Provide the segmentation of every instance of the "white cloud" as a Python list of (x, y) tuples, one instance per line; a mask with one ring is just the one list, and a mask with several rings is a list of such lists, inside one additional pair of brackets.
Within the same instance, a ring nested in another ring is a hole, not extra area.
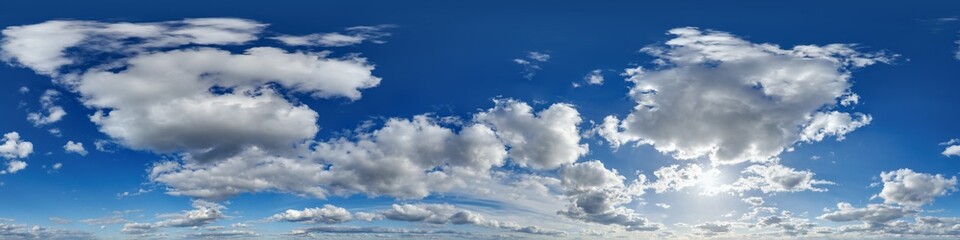
[(817, 142), (822, 140), (827, 136), (835, 136), (838, 141), (844, 140), (844, 135), (868, 124), (872, 121), (872, 117), (868, 115), (856, 114), (857, 118), (855, 118), (848, 113), (844, 113), (835, 111), (829, 112), (819, 112), (814, 115), (807, 126), (803, 129), (800, 138), (801, 141), (810, 142)]
[(0, 170), (0, 174), (12, 174), (17, 172), (26, 168), (28, 164), (26, 162), (14, 159), (19, 159), (28, 157), (33, 151), (33, 146), (31, 142), (25, 141), (20, 139), (20, 135), (16, 132), (10, 132), (3, 135), (2, 145), (0, 143), (0, 157), (8, 159), (7, 168), (3, 170)]
[(715, 178), (720, 175), (720, 171), (716, 169), (704, 170), (700, 165), (690, 164), (683, 167), (679, 165), (674, 165), (662, 167), (654, 172), (654, 176), (656, 177), (656, 181), (647, 185), (648, 188), (652, 188), (658, 193), (662, 193), (668, 191), (678, 191), (686, 188), (704, 184), (709, 179)]
[(60, 92), (48, 88), (40, 98), (41, 107), (44, 112), (38, 112), (28, 113), (27, 120), (31, 122), (36, 126), (48, 125), (59, 121), (67, 114), (63, 107), (53, 104), (60, 97)]
[(883, 188), (878, 196), (884, 199), (886, 203), (894, 203), (911, 207), (919, 207), (933, 202), (935, 198), (956, 191), (957, 179), (955, 176), (948, 179), (939, 174), (917, 173), (910, 169), (901, 169), (894, 171), (880, 173), (883, 184)]
[(79, 63), (75, 59), (71, 59), (66, 52), (70, 48), (82, 45), (95, 51), (108, 52), (140, 51), (145, 48), (172, 47), (189, 44), (212, 45), (225, 45), (240, 44), (257, 39), (256, 35), (267, 25), (248, 20), (224, 18), (203, 18), (178, 21), (147, 23), (108, 23), (89, 21), (67, 21), (57, 20), (31, 25), (9, 27), (3, 30), (4, 40), (0, 49), (0, 59), (28, 67), (42, 74), (52, 76), (61, 75), (58, 71), (62, 66)]
[(754, 207), (757, 207), (764, 204), (766, 202), (760, 197), (750, 197), (742, 199), (742, 201), (749, 204)]
[(630, 231), (654, 231), (663, 228), (662, 224), (653, 222), (643, 217), (632, 209), (622, 206), (633, 201), (635, 197), (642, 195), (645, 179), (641, 177), (628, 185), (624, 184), (623, 179), (615, 170), (606, 169), (600, 161), (589, 161), (565, 166), (560, 172), (565, 194), (571, 202), (565, 210), (557, 211), (560, 215), (577, 220), (605, 225), (619, 225)]
[(223, 212), (226, 208), (222, 205), (215, 203), (202, 200), (193, 200), (193, 210), (185, 211), (178, 213), (161, 214), (157, 216), (163, 220), (151, 223), (133, 223), (129, 222), (124, 224), (121, 232), (129, 234), (140, 234), (153, 232), (161, 228), (175, 227), (176, 228), (186, 228), (203, 226), (226, 217)]
[(535, 226), (522, 226), (514, 222), (493, 220), (486, 219), (483, 215), (467, 210), (458, 208), (449, 204), (437, 204), (419, 203), (417, 204), (394, 204), (388, 209), (375, 213), (363, 213), (362, 217), (356, 213), (355, 216), (359, 219), (363, 218), (367, 221), (386, 219), (390, 220), (433, 224), (442, 225), (446, 224), (463, 225), (467, 224), (491, 228), (502, 229), (517, 232), (542, 235), (562, 236), (567, 233), (560, 231), (548, 230)]
[(883, 224), (909, 215), (916, 214), (915, 210), (881, 204), (871, 204), (864, 208), (854, 208), (851, 204), (843, 202), (837, 203), (837, 211), (826, 213), (818, 218), (836, 222), (859, 221), (870, 224)]
[(89, 153), (84, 149), (83, 143), (79, 142), (68, 141), (63, 147), (66, 153), (75, 153), (84, 156)]
[(0, 222), (0, 238), (5, 239), (17, 240), (36, 239), (65, 239), (76, 240), (99, 239), (92, 234), (92, 233), (84, 231), (74, 230), (54, 229), (40, 226), (27, 227), (29, 226), (18, 224), (9, 224)]
[(807, 170), (803, 171), (777, 164), (773, 165), (758, 164), (749, 166), (742, 171), (741, 177), (731, 184), (724, 185), (716, 189), (716, 192), (721, 192), (740, 193), (753, 190), (759, 190), (764, 193), (785, 192), (813, 191), (818, 192), (826, 191), (828, 190), (819, 186), (835, 184), (829, 181), (814, 179), (814, 172)]
[[(728, 164), (747, 161), (764, 162), (771, 160), (800, 139), (799, 129), (809, 126), (819, 110), (836, 105), (839, 98), (849, 94), (851, 69), (891, 60), (885, 55), (859, 53), (852, 49), (852, 45), (834, 44), (822, 46), (802, 45), (787, 49), (771, 44), (754, 44), (726, 32), (706, 31), (694, 28), (677, 28), (668, 32), (676, 37), (662, 46), (646, 47), (643, 51), (657, 58), (660, 66), (654, 69), (628, 69), (625, 74), (634, 85), (629, 94), (639, 105), (622, 121), (613, 116), (606, 118), (598, 132), (615, 146), (631, 141), (653, 145), (658, 151), (669, 154), (678, 159), (690, 159), (707, 156), (715, 163)], [(826, 129), (827, 133), (842, 136), (854, 127)]]
[[(249, 147), (256, 147), (276, 154), (289, 153), (290, 146), (312, 138), (317, 130), (316, 121), (318, 113), (306, 106), (294, 103), (275, 89), (322, 98), (342, 97), (353, 100), (361, 98), (360, 90), (378, 85), (381, 79), (371, 75), (373, 66), (355, 54), (339, 57), (330, 57), (331, 52), (292, 52), (270, 47), (252, 47), (238, 53), (212, 48), (219, 45), (236, 45), (256, 40), (265, 24), (242, 19), (208, 18), (154, 23), (107, 23), (87, 21), (51, 21), (33, 25), (10, 27), (3, 31), (2, 57), (5, 61), (21, 65), (50, 76), (79, 94), (85, 106), (98, 110), (91, 118), (102, 131), (127, 147), (164, 153), (187, 153), (186, 158), (203, 162), (230, 157)], [(96, 52), (109, 52), (123, 55), (119, 60), (112, 62), (87, 62), (68, 53), (74, 49)], [(62, 66), (81, 63), (89, 68), (84, 69), (66, 68)], [(169, 50), (187, 44), (208, 45)]]
[(527, 53), (526, 58), (517, 58), (512, 60), (523, 67), (523, 74), (524, 78), (528, 79), (532, 79), (535, 75), (537, 71), (541, 70), (540, 64), (548, 61), (552, 57), (548, 54), (539, 52), (531, 51)]
[(62, 166), (62, 163), (56, 163), (52, 165), (52, 169), (54, 170), (58, 170), (62, 168), (63, 164)]
[(338, 47), (349, 46), (359, 44), (365, 41), (381, 44), (386, 42), (380, 39), (391, 35), (383, 30), (392, 27), (391, 25), (379, 25), (377, 26), (358, 26), (347, 28), (345, 33), (319, 33), (300, 36), (286, 35), (282, 35), (272, 38), (287, 45), (294, 46), (311, 46)]
[(289, 209), (282, 213), (275, 214), (268, 219), (274, 221), (296, 222), (317, 223), (321, 223), (330, 224), (347, 222), (353, 219), (352, 214), (347, 210), (343, 208), (334, 206), (326, 203), (322, 208), (307, 208), (303, 210), (299, 210)]
[(587, 154), (588, 149), (587, 144), (580, 144), (581, 137), (577, 127), (582, 121), (578, 111), (570, 104), (554, 104), (549, 107), (534, 114), (532, 107), (525, 103), (510, 99), (504, 100), (495, 100), (496, 106), (488, 111), (479, 113), (474, 116), (476, 121), (492, 126), (498, 137), (510, 147), (509, 154), (511, 160), (521, 166), (537, 169), (554, 169), (564, 164), (574, 163), (580, 156)]
[(604, 81), (604, 78), (602, 74), (603, 71), (600, 69), (595, 69), (597, 70), (593, 70), (584, 77), (584, 81), (588, 84), (593, 85), (602, 85)]

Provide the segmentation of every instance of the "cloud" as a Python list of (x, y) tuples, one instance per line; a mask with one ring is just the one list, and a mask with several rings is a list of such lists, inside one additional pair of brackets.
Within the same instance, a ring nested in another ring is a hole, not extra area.
[(645, 187), (654, 189), (658, 193), (662, 193), (668, 191), (678, 191), (686, 188), (704, 184), (705, 179), (713, 179), (720, 175), (720, 171), (716, 169), (704, 170), (700, 165), (690, 164), (683, 167), (679, 165), (674, 165), (662, 167), (654, 172), (654, 176), (656, 177), (656, 181), (649, 184)]
[(525, 103), (510, 99), (502, 100), (495, 100), (495, 107), (475, 115), (476, 121), (489, 125), (506, 144), (510, 148), (509, 153), (511, 160), (523, 167), (530, 167), (536, 169), (554, 169), (563, 164), (573, 163), (581, 156), (586, 154), (588, 150), (587, 144), (580, 144), (580, 134), (577, 127), (582, 121), (578, 111), (570, 104), (554, 104), (549, 107), (534, 114), (532, 107)]
[(956, 156), (960, 156), (960, 139), (951, 139), (951, 140), (938, 144), (942, 146), (946, 146), (946, 147), (942, 153), (943, 155), (947, 157)]
[(742, 201), (749, 204), (754, 207), (757, 207), (764, 204), (766, 202), (760, 197), (750, 197), (742, 199)]
[(391, 35), (383, 30), (394, 27), (391, 25), (379, 25), (377, 26), (356, 26), (345, 29), (345, 33), (319, 33), (300, 36), (286, 35), (282, 35), (272, 38), (287, 45), (294, 46), (312, 46), (335, 47), (341, 47), (359, 44), (365, 41), (381, 44), (386, 42), (380, 39)]
[(16, 132), (10, 132), (3, 135), (2, 145), (0, 143), (0, 157), (8, 159), (6, 170), (0, 170), (0, 175), (5, 174), (12, 174), (17, 172), (26, 168), (28, 164), (24, 161), (16, 160), (28, 157), (33, 151), (33, 146), (31, 142), (25, 141), (20, 139), (20, 135)]
[(65, 152), (70, 153), (75, 153), (84, 156), (88, 153), (85, 149), (82, 143), (78, 142), (68, 141), (64, 147)]
[(31, 122), (36, 126), (41, 126), (51, 124), (59, 121), (67, 114), (63, 107), (54, 104), (61, 94), (57, 91), (52, 89), (47, 89), (41, 97), (40, 100), (42, 112), (38, 112), (28, 113), (27, 120)]
[(179, 213), (173, 213), (157, 215), (163, 220), (151, 223), (125, 223), (120, 231), (127, 234), (142, 234), (156, 231), (161, 228), (169, 228), (167, 227), (181, 228), (198, 227), (206, 225), (226, 217), (223, 212), (226, 208), (222, 205), (215, 203), (202, 200), (193, 200), (192, 204), (193, 210), (186, 211)]
[(577, 220), (605, 225), (619, 225), (630, 231), (653, 231), (663, 228), (662, 224), (652, 222), (641, 216), (632, 209), (622, 206), (633, 201), (635, 197), (643, 194), (644, 178), (637, 179), (629, 185), (624, 184), (623, 178), (614, 170), (607, 170), (600, 161), (589, 161), (565, 166), (560, 172), (565, 194), (571, 202), (566, 210), (557, 211), (560, 215)]
[(593, 70), (584, 77), (584, 81), (588, 84), (593, 85), (602, 85), (604, 81), (604, 78), (602, 74), (603, 71), (600, 69), (595, 69), (597, 70)]
[(856, 129), (867, 125), (872, 121), (872, 117), (868, 115), (856, 114), (856, 119), (848, 113), (844, 113), (835, 111), (829, 112), (819, 112), (814, 115), (808, 125), (802, 131), (800, 138), (801, 141), (810, 142), (816, 142), (821, 141), (827, 136), (835, 136), (838, 141), (844, 140), (844, 135)]
[(669, 154), (678, 159), (708, 157), (716, 164), (732, 164), (746, 161), (765, 162), (776, 157), (788, 147), (801, 140), (799, 129), (809, 129), (812, 133), (841, 136), (868, 122), (864, 118), (842, 125), (841, 113), (824, 113), (818, 111), (836, 106), (839, 99), (850, 93), (851, 69), (863, 67), (880, 62), (889, 62), (892, 57), (880, 54), (856, 52), (853, 45), (835, 44), (822, 46), (800, 45), (786, 50), (776, 45), (751, 43), (729, 33), (691, 28), (676, 28), (668, 32), (675, 37), (661, 46), (645, 47), (642, 51), (656, 57), (657, 67), (652, 69), (636, 68), (627, 70), (625, 74), (634, 85), (629, 94), (637, 103), (634, 111), (621, 120), (613, 116), (608, 116), (597, 131), (615, 147), (633, 141), (654, 146), (658, 151)]
[(939, 174), (934, 175), (930, 174), (913, 172), (913, 170), (904, 168), (894, 171), (880, 173), (883, 184), (883, 188), (878, 196), (884, 199), (885, 203), (891, 204), (893, 203), (911, 207), (919, 207), (933, 202), (935, 198), (956, 191), (957, 179), (955, 176), (948, 179)]
[(58, 71), (63, 66), (81, 63), (76, 59), (72, 59), (66, 51), (71, 48), (83, 46), (97, 52), (118, 52), (141, 51), (147, 48), (176, 47), (189, 44), (208, 45), (232, 45), (244, 43), (257, 39), (257, 34), (267, 25), (248, 20), (228, 18), (200, 18), (177, 21), (146, 23), (107, 23), (91, 21), (68, 21), (58, 20), (30, 25), (8, 27), (2, 31), (4, 39), (0, 48), (0, 59), (28, 67), (42, 74), (52, 76), (61, 75)]
[(883, 224), (910, 215), (917, 213), (915, 210), (881, 204), (871, 204), (864, 208), (854, 208), (851, 204), (843, 202), (837, 203), (837, 210), (822, 215), (818, 218), (836, 222), (861, 221), (868, 224)]
[(282, 213), (275, 214), (268, 219), (274, 221), (296, 222), (317, 223), (321, 223), (330, 224), (347, 222), (353, 219), (352, 215), (348, 210), (328, 204), (325, 204), (323, 208), (307, 208), (303, 210), (297, 210), (289, 209)]
[[(237, 54), (215, 46), (242, 44), (258, 39), (264, 24), (242, 19), (207, 18), (155, 23), (108, 23), (85, 21), (53, 21), (32, 25), (9, 27), (3, 31), (2, 55), (4, 60), (30, 68), (41, 74), (48, 75), (80, 95), (83, 105), (98, 111), (91, 118), (101, 131), (127, 147), (164, 153), (187, 153), (186, 158), (203, 162), (221, 159), (240, 153), (244, 148), (255, 147), (278, 154), (290, 152), (290, 146), (312, 138), (317, 132), (316, 120), (319, 114), (305, 105), (297, 104), (278, 92), (305, 94), (319, 98), (340, 97), (357, 101), (361, 96), (360, 90), (377, 86), (381, 79), (372, 75), (373, 66), (357, 55), (331, 58), (331, 52), (288, 51), (270, 47), (250, 47)], [(79, 50), (100, 54), (119, 54), (119, 61), (98, 62), (70, 52)], [(78, 66), (61, 68), (71, 64)]]
[(808, 170), (802, 171), (798, 170), (778, 164), (772, 165), (757, 164), (747, 167), (741, 172), (741, 176), (731, 184), (724, 185), (717, 188), (716, 192), (740, 193), (753, 190), (758, 190), (764, 193), (810, 191), (819, 192), (828, 191), (818, 185), (831, 185), (835, 183), (829, 181), (814, 179), (814, 173)]
[(523, 77), (529, 80), (535, 76), (536, 72), (541, 69), (540, 64), (548, 61), (552, 57), (548, 54), (539, 52), (531, 51), (523, 58), (517, 58), (512, 60), (523, 67)]
[(0, 223), (0, 239), (20, 240), (33, 239), (69, 240), (74, 240), (97, 239), (92, 233), (84, 231), (72, 230), (55, 229), (39, 226), (28, 227), (24, 225), (14, 224)]

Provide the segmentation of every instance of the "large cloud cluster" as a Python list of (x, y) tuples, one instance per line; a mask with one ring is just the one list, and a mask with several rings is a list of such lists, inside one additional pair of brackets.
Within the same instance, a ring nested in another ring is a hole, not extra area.
[[(885, 55), (860, 53), (854, 50), (852, 45), (833, 44), (822, 46), (802, 45), (785, 50), (776, 45), (751, 43), (729, 33), (688, 28), (677, 28), (668, 32), (676, 37), (661, 46), (646, 47), (643, 51), (655, 57), (658, 67), (651, 69), (638, 68), (628, 69), (625, 74), (634, 85), (629, 94), (637, 103), (635, 110), (622, 120), (612, 116), (607, 117), (599, 129), (599, 133), (615, 146), (634, 141), (652, 145), (658, 150), (679, 159), (709, 157), (716, 165), (749, 161), (764, 162), (776, 157), (787, 148), (798, 141), (818, 141), (827, 136), (836, 136), (841, 139), (844, 134), (869, 123), (871, 117), (867, 115), (821, 110), (837, 106), (840, 100), (852, 95), (849, 70), (891, 60)], [(846, 100), (844, 105), (854, 103)]]

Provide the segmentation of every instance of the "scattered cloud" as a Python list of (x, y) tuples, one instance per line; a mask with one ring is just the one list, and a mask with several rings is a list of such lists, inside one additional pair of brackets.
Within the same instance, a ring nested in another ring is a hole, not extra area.
[(933, 202), (936, 197), (943, 196), (952, 192), (957, 191), (957, 177), (946, 178), (939, 174), (934, 175), (930, 174), (913, 172), (913, 170), (904, 168), (894, 171), (880, 173), (883, 184), (883, 188), (878, 196), (884, 199), (885, 203), (892, 204), (897, 204), (910, 207), (919, 207)]
[(515, 63), (523, 67), (523, 77), (529, 80), (533, 78), (539, 70), (541, 70), (540, 64), (549, 61), (551, 57), (549, 54), (540, 52), (530, 51), (524, 58), (520, 58), (512, 59)]
[(33, 144), (27, 141), (21, 140), (19, 133), (15, 132), (10, 132), (3, 135), (2, 145), (0, 143), (0, 157), (7, 159), (7, 168), (4, 170), (0, 170), (0, 175), (5, 174), (12, 174), (24, 169), (27, 167), (27, 162), (16, 160), (28, 157), (33, 151)]
[(75, 153), (84, 156), (88, 154), (83, 145), (83, 143), (79, 142), (68, 141), (63, 147), (66, 153)]
[(47, 89), (41, 97), (40, 100), (42, 111), (29, 113), (27, 116), (27, 120), (31, 122), (37, 127), (58, 122), (67, 114), (63, 107), (55, 104), (54, 102), (57, 101), (61, 93), (52, 89)]
[(395, 26), (391, 25), (378, 25), (376, 26), (358, 26), (346, 28), (344, 33), (339, 33), (335, 32), (329, 33), (318, 33), (300, 36), (286, 35), (282, 35), (272, 38), (287, 45), (294, 46), (311, 46), (334, 47), (341, 47), (359, 44), (366, 41), (378, 44), (382, 44), (386, 42), (381, 39), (390, 36), (390, 33), (384, 31)]

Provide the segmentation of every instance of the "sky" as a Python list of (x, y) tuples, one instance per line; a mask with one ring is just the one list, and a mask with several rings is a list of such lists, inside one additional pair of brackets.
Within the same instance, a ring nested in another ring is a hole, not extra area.
[(952, 1), (898, 2), (771, 1), (682, 1), (662, 2), (612, 1), (351, 1), (335, 2), (305, 1), (75, 1), (13, 0), (0, 7), (0, 159), (0, 239), (799, 239), (951, 239), (960, 237), (960, 124), (960, 94), (960, 4)]

